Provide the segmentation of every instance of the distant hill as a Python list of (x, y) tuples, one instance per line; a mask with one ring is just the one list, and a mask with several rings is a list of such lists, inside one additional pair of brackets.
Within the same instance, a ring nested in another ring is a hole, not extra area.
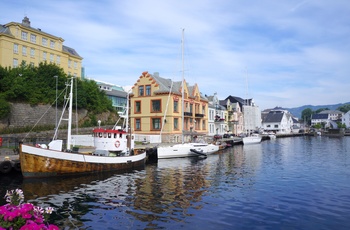
[(315, 111), (322, 108), (327, 108), (331, 110), (335, 110), (339, 107), (348, 104), (350, 104), (350, 102), (346, 102), (348, 103), (342, 103), (330, 105), (316, 105), (318, 106), (310, 105), (305, 105), (300, 107), (292, 108), (284, 108), (284, 109), (289, 111), (290, 113), (299, 118), (301, 118), (302, 111), (305, 109), (309, 108), (314, 111)]

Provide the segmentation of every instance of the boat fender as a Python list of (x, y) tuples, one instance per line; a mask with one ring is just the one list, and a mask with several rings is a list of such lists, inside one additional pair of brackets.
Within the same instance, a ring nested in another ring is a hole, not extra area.
[(4, 173), (5, 174), (9, 173), (12, 169), (12, 165), (10, 161), (4, 161), (0, 163), (0, 172)]
[(115, 147), (118, 148), (119, 148), (120, 144), (121, 143), (117, 140), (115, 143)]
[(13, 162), (13, 167), (16, 171), (21, 172), (21, 167), (20, 162)]

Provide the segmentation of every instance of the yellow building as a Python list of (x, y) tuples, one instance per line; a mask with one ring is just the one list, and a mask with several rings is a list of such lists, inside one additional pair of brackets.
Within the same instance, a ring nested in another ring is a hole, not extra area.
[(4, 25), (0, 25), (0, 65), (3, 67), (10, 67), (14, 68), (18, 66), (23, 62), (29, 65), (37, 66), (42, 62), (54, 63), (63, 69), (66, 74), (74, 76), (81, 77), (82, 57), (72, 48), (63, 45), (64, 39), (52, 35), (44, 32), (40, 29), (33, 28), (30, 24), (29, 18), (25, 17), (24, 18), (21, 23), (11, 22)]
[[(152, 75), (144, 71), (132, 88), (130, 100), (131, 106), (130, 115), (131, 127), (135, 134), (152, 135), (161, 135), (162, 142), (181, 142), (182, 130), (184, 130), (184, 134), (191, 134), (207, 135), (208, 109), (208, 100), (200, 94), (197, 84), (190, 86), (185, 81), (184, 94), (184, 109), (182, 109), (182, 86), (181, 81), (175, 82), (169, 79), (160, 78), (158, 72)], [(182, 117), (184, 117), (184, 127), (182, 127)], [(184, 110), (184, 116), (181, 115)], [(188, 141), (188, 138), (183, 141)]]

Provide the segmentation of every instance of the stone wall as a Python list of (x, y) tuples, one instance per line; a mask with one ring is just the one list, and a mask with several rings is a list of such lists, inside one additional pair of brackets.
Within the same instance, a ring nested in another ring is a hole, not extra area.
[[(56, 109), (55, 105), (32, 105), (24, 103), (11, 103), (11, 112), (9, 117), (4, 119), (0, 120), (0, 130), (7, 128), (18, 128), (40, 126), (45, 126), (50, 125), (54, 128), (56, 121)], [(97, 120), (100, 120), (104, 122), (110, 120), (112, 123), (117, 121), (118, 117), (116, 113), (106, 112), (101, 114), (95, 115)], [(84, 120), (88, 119), (88, 111), (84, 109), (78, 109), (78, 119), (80, 125)], [(76, 125), (76, 113), (74, 107), (72, 116), (73, 120), (71, 124)], [(57, 112), (57, 119), (59, 122), (62, 111), (62, 107), (58, 107)], [(60, 127), (67, 125), (67, 121), (63, 121)], [(63, 118), (68, 118), (68, 112), (66, 112)]]
[[(11, 113), (9, 117), (5, 119), (0, 120), (0, 129), (9, 128), (13, 128), (32, 127), (36, 125), (43, 126), (47, 125), (51, 125), (55, 126), (56, 120), (56, 109), (54, 104), (53, 106), (47, 105), (33, 105), (22, 103), (11, 103)], [(79, 121), (85, 118), (87, 114), (87, 110), (82, 109), (78, 111), (78, 119)], [(62, 108), (57, 108), (57, 117), (58, 121), (62, 112)], [(76, 115), (74, 110), (73, 119), (73, 124), (75, 124)], [(66, 113), (65, 116), (68, 117), (68, 113)]]

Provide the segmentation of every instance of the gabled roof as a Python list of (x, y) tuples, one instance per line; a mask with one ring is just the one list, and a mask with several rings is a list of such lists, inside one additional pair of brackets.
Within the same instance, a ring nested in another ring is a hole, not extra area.
[(281, 122), (284, 115), (284, 113), (271, 113), (267, 114), (263, 122), (265, 123), (280, 122)]
[(230, 100), (231, 104), (232, 103), (238, 102), (240, 105), (241, 107), (245, 102), (245, 100), (239, 97), (231, 96), (231, 95), (229, 96), (223, 101), (227, 102), (225, 101)]
[(328, 114), (324, 114), (318, 113), (320, 114), (312, 114), (311, 119), (329, 119), (329, 115)]
[(343, 114), (343, 112), (336, 110), (324, 110), (319, 113), (320, 114)]
[[(173, 81), (170, 79), (166, 79), (159, 76), (159, 73), (155, 73), (152, 75), (153, 74), (149, 74), (157, 83), (159, 85), (159, 89), (154, 92), (155, 93), (157, 94), (170, 93), (170, 88), (172, 93), (180, 95), (182, 94), (181, 88), (182, 84), (182, 81)], [(191, 86), (185, 81), (186, 86), (188, 91), (188, 97), (190, 98), (194, 98), (193, 92), (195, 91), (196, 85)], [(200, 96), (200, 100), (207, 101), (209, 100), (205, 97), (199, 92)], [(171, 90), (171, 83), (173, 85)]]
[[(156, 94), (169, 93), (171, 89), (172, 92), (177, 94), (181, 94), (181, 81), (174, 81), (174, 83), (171, 79), (167, 79), (160, 77), (158, 73), (154, 73), (153, 75), (151, 74), (149, 74), (157, 83), (159, 85), (159, 89), (155, 91)], [(171, 88), (172, 87), (172, 90)]]

